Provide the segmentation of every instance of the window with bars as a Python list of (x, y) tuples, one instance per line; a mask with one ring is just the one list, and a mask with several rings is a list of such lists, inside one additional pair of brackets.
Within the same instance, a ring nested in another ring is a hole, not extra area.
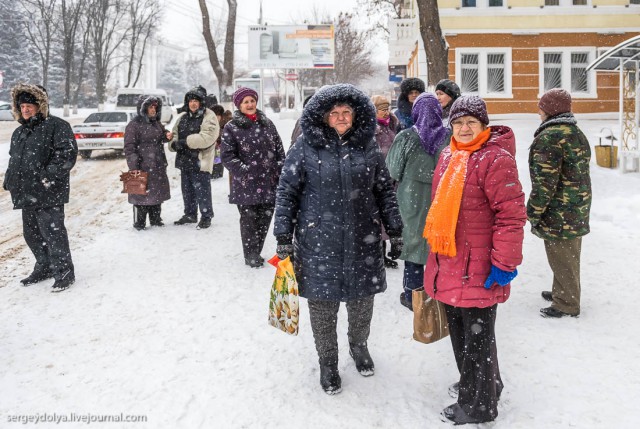
[(461, 54), (461, 92), (466, 93), (466, 92), (477, 93), (479, 89), (478, 86), (479, 62), (479, 54)]
[(576, 95), (595, 96), (595, 89), (592, 82), (593, 78), (593, 72), (587, 72), (587, 66), (592, 60), (595, 53), (595, 49), (587, 49), (583, 50), (577, 49), (567, 49), (541, 52), (541, 93), (554, 88), (563, 88)]
[(456, 51), (456, 65), (458, 80), (462, 92), (476, 94), (483, 96), (503, 98), (511, 96), (511, 62), (510, 49), (506, 48), (491, 48), (487, 49), (479, 48), (458, 48)]

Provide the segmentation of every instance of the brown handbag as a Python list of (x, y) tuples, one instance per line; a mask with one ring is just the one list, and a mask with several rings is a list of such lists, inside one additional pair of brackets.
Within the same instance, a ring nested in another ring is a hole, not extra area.
[(414, 331), (413, 336), (414, 340), (427, 344), (435, 342), (449, 335), (448, 324), (444, 306), (441, 302), (434, 299), (425, 293), (424, 288), (412, 291), (412, 301), (414, 316)]
[(135, 171), (121, 172), (120, 179), (123, 183), (123, 189), (121, 193), (124, 193), (136, 195), (146, 195), (147, 191), (147, 185), (148, 173), (140, 170), (133, 170)]

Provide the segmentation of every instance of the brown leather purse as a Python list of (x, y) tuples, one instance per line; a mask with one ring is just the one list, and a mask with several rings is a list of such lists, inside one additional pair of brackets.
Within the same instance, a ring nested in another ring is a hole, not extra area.
[(414, 340), (427, 344), (435, 342), (449, 335), (448, 323), (444, 306), (441, 302), (433, 299), (427, 295), (423, 288), (412, 291), (412, 301), (414, 316), (414, 332), (413, 336)]
[(123, 189), (121, 193), (124, 193), (136, 195), (146, 195), (147, 191), (147, 185), (148, 173), (140, 170), (134, 170), (136, 171), (122, 172), (119, 180), (123, 182)]

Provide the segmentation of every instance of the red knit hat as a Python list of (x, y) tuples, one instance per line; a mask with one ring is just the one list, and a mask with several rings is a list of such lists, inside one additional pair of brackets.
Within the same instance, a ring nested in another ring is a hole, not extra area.
[(250, 96), (254, 98), (257, 103), (258, 99), (258, 95), (256, 91), (250, 88), (246, 87), (240, 87), (234, 92), (233, 97), (233, 102), (235, 106), (239, 109), (241, 104), (245, 97)]
[(561, 113), (571, 112), (572, 99), (570, 94), (565, 89), (555, 88), (544, 93), (539, 102), (538, 107), (549, 116), (554, 116)]

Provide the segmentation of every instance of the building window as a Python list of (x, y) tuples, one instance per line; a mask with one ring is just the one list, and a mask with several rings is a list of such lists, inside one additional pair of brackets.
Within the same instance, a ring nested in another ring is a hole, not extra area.
[(574, 6), (588, 6), (590, 1), (586, 0), (545, 0), (545, 6), (558, 6), (569, 7), (573, 5)]
[(502, 7), (503, 5), (503, 0), (489, 0), (489, 6), (492, 7)]
[(573, 0), (572, 4), (574, 5), (578, 5), (585, 6), (587, 5), (587, 0)]
[(507, 48), (456, 48), (456, 68), (459, 72), (457, 77), (460, 84), (461, 91), (464, 93), (471, 93), (489, 97), (506, 98), (511, 97), (511, 49)]
[(559, 6), (560, 2), (560, 0), (545, 0), (545, 6)]
[(553, 88), (563, 88), (570, 92), (574, 95), (591, 97), (595, 96), (594, 72), (587, 72), (587, 67), (594, 58), (595, 52), (595, 48), (589, 47), (581, 48), (556, 48), (541, 50), (541, 94)]
[(462, 7), (476, 7), (476, 0), (462, 0)]
[(478, 75), (479, 73), (478, 64), (479, 54), (461, 54), (461, 92), (478, 92)]
[(630, 5), (640, 5), (640, 0), (630, 0)]

